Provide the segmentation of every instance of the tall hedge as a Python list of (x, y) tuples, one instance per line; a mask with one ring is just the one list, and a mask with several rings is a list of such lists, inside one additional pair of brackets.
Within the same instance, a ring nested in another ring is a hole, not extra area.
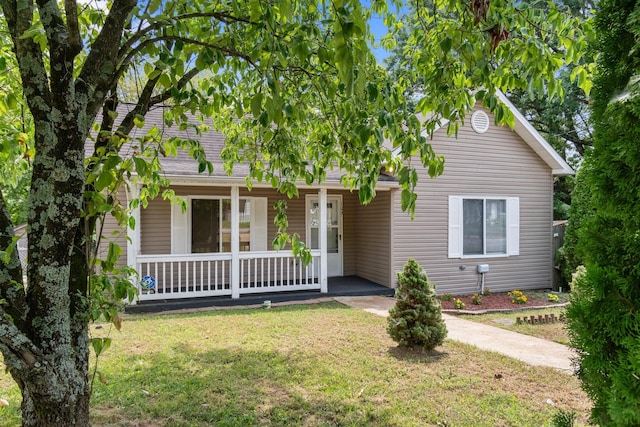
[[(572, 275), (577, 267), (584, 264), (584, 254), (579, 244), (581, 230), (582, 232), (583, 225), (594, 212), (591, 199), (589, 176), (589, 161), (585, 160), (576, 177), (575, 184), (572, 194), (572, 202), (570, 208), (570, 218), (565, 233), (563, 245), (559, 250), (557, 256), (561, 271), (563, 286), (567, 285), (567, 289), (572, 279)], [(585, 153), (585, 158), (592, 154), (590, 151)]]
[(584, 388), (593, 400), (592, 418), (597, 424), (609, 426), (640, 426), (640, 94), (633, 83), (640, 74), (640, 1), (624, 0), (602, 0), (598, 5), (595, 18), (596, 36), (595, 49), (600, 53), (594, 83), (592, 118), (594, 129), (594, 151), (587, 159), (590, 201), (595, 213), (585, 220), (579, 232), (579, 249), (584, 255), (587, 274), (577, 285), (578, 289), (567, 311), (571, 341), (578, 354), (578, 375)]

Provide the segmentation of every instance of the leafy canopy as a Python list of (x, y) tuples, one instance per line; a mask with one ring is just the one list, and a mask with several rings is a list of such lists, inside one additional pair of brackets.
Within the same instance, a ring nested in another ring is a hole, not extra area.
[[(0, 83), (20, 74), (14, 97), (6, 96), (0, 101), (6, 110), (1, 159), (14, 159), (6, 165), (29, 169), (31, 179), (28, 200), (29, 264), (24, 273), (14, 252), (0, 259), (0, 351), (24, 395), (22, 411), (24, 425), (88, 425), (88, 361), (90, 345), (98, 354), (108, 347), (108, 341), (89, 340), (87, 322), (102, 316), (120, 327), (115, 303), (133, 294), (125, 279), (131, 271), (118, 271), (116, 260), (122, 249), (111, 243), (103, 259), (98, 256), (102, 219), (109, 214), (131, 229), (136, 225), (130, 210), (157, 196), (175, 199), (162, 170), (161, 158), (187, 149), (202, 173), (212, 171), (197, 137), (211, 124), (228, 135), (223, 155), (226, 171), (242, 161), (250, 166), (247, 183), (268, 182), (286, 196), (297, 196), (297, 184), (323, 182), (327, 169), (341, 168), (345, 187), (358, 190), (362, 203), (371, 201), (382, 166), (395, 171), (402, 186), (402, 208), (414, 210), (417, 175), (411, 156), (418, 155), (433, 177), (442, 172), (445, 159), (433, 152), (426, 138), (439, 121), (448, 120), (452, 132), (478, 99), (491, 109), (500, 121), (510, 123), (509, 113), (498, 103), (493, 91), (518, 87), (558, 95), (561, 91), (554, 73), (566, 63), (578, 63), (585, 30), (552, 5), (539, 9), (505, 1), (481, 2), (440, 1), (415, 6), (418, 19), (409, 28), (406, 68), (409, 76), (422, 76), (424, 89), (416, 105), (430, 119), (423, 125), (407, 106), (405, 95), (410, 78), (391, 80), (370, 52), (371, 37), (367, 22), (375, 12), (394, 28), (401, 26), (383, 0), (366, 5), (348, 0), (233, 0), (224, 2), (163, 0), (121, 0), (79, 4), (72, 0), (0, 0), (7, 39), (0, 51)], [(15, 241), (4, 184), (0, 189), (0, 250), (6, 251)], [(189, 139), (165, 138), (163, 128), (176, 125), (194, 135)], [(164, 122), (157, 126), (146, 125), (144, 117), (153, 108), (164, 108)], [(588, 70), (577, 65), (574, 77), (588, 91)], [(35, 126), (22, 129), (15, 125), (31, 115)], [(129, 204), (124, 203), (120, 191), (134, 190)], [(143, 136), (130, 137), (134, 128), (142, 129)], [(547, 47), (552, 38), (561, 51)], [(393, 34), (383, 42), (393, 45)]]
[[(565, 89), (558, 76), (565, 67), (571, 66), (572, 71), (568, 78), (588, 94), (591, 88), (590, 74), (592, 66), (583, 54), (592, 32), (590, 20), (570, 14), (570, 10), (550, 1), (519, 2), (503, 1), (483, 1), (461, 2), (445, 0), (428, 0), (410, 4), (410, 12), (399, 19), (387, 16), (387, 21), (395, 30), (383, 40), (383, 45), (394, 51), (388, 62), (390, 71), (395, 80), (404, 86), (416, 112), (427, 118), (423, 126), (428, 135), (445, 123), (450, 134), (455, 133), (468, 112), (479, 101), (493, 112), (498, 123), (513, 125), (513, 117), (509, 110), (498, 101), (496, 91), (507, 93), (520, 91), (533, 98), (562, 99)], [(409, 140), (401, 144), (403, 156), (419, 152), (425, 161), (429, 157), (428, 149)], [(406, 181), (401, 180), (407, 191), (415, 187), (415, 176), (410, 175)]]

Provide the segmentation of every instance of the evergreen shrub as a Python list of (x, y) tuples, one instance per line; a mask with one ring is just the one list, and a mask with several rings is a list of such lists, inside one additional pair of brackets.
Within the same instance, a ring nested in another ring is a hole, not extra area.
[(594, 211), (583, 219), (578, 234), (578, 254), (583, 255), (586, 274), (577, 277), (572, 289), (571, 302), (567, 309), (568, 326), (571, 344), (576, 350), (577, 375), (593, 403), (590, 422), (603, 426), (624, 427), (640, 427), (640, 208), (640, 91), (637, 84), (640, 68), (638, 51), (640, 36), (640, 3), (636, 0), (600, 0), (593, 23), (597, 33), (593, 40), (594, 47), (599, 54), (596, 66), (592, 96), (593, 101), (591, 119), (593, 126), (594, 148), (585, 159), (590, 196), (588, 204)]
[(412, 348), (420, 348), (424, 350), (431, 350), (442, 344), (447, 334), (446, 326), (442, 317), (440, 301), (436, 297), (435, 285), (430, 282), (425, 272), (414, 259), (409, 259), (402, 271), (398, 273), (398, 288), (396, 294), (397, 301), (394, 307), (390, 310), (387, 330), (389, 334), (400, 346)]

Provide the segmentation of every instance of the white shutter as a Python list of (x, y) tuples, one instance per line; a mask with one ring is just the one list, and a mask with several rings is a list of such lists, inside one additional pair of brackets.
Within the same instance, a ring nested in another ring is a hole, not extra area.
[(268, 216), (267, 207), (267, 198), (261, 197), (259, 198), (251, 198), (251, 228), (250, 237), (251, 241), (250, 243), (251, 251), (267, 251), (267, 220)]
[(519, 197), (511, 197), (507, 199), (507, 256), (514, 256), (519, 255)]
[(448, 258), (462, 258), (462, 198), (458, 196), (449, 196), (449, 211), (448, 234)]
[(185, 212), (182, 211), (182, 207), (180, 203), (171, 203), (171, 254), (185, 254), (190, 252), (188, 249), (188, 227), (189, 215), (188, 217), (189, 209)]

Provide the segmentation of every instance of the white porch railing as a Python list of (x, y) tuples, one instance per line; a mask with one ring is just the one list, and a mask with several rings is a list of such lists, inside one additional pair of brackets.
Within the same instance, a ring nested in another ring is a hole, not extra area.
[(315, 249), (312, 253), (313, 260), (308, 266), (304, 266), (301, 260), (294, 258), (290, 251), (274, 252), (241, 252), (239, 256), (240, 260), (240, 294), (288, 291), (320, 289), (319, 270), (319, 263), (320, 251)]
[(182, 255), (140, 255), (136, 256), (137, 270), (141, 279), (148, 275), (156, 281), (153, 289), (144, 289), (142, 283), (138, 283), (139, 291), (139, 301), (152, 300), (186, 298), (205, 296), (218, 296), (231, 295), (231, 254), (186, 254)]
[[(141, 279), (147, 276), (152, 277), (154, 285), (152, 289), (147, 289), (139, 282), (139, 301), (215, 296), (232, 296), (232, 253), (218, 254), (145, 255), (137, 255), (136, 260), (136, 267)], [(239, 253), (239, 294), (321, 289), (320, 272), (320, 250), (311, 250), (313, 261), (305, 267), (300, 260), (293, 257), (290, 251), (243, 252)]]

